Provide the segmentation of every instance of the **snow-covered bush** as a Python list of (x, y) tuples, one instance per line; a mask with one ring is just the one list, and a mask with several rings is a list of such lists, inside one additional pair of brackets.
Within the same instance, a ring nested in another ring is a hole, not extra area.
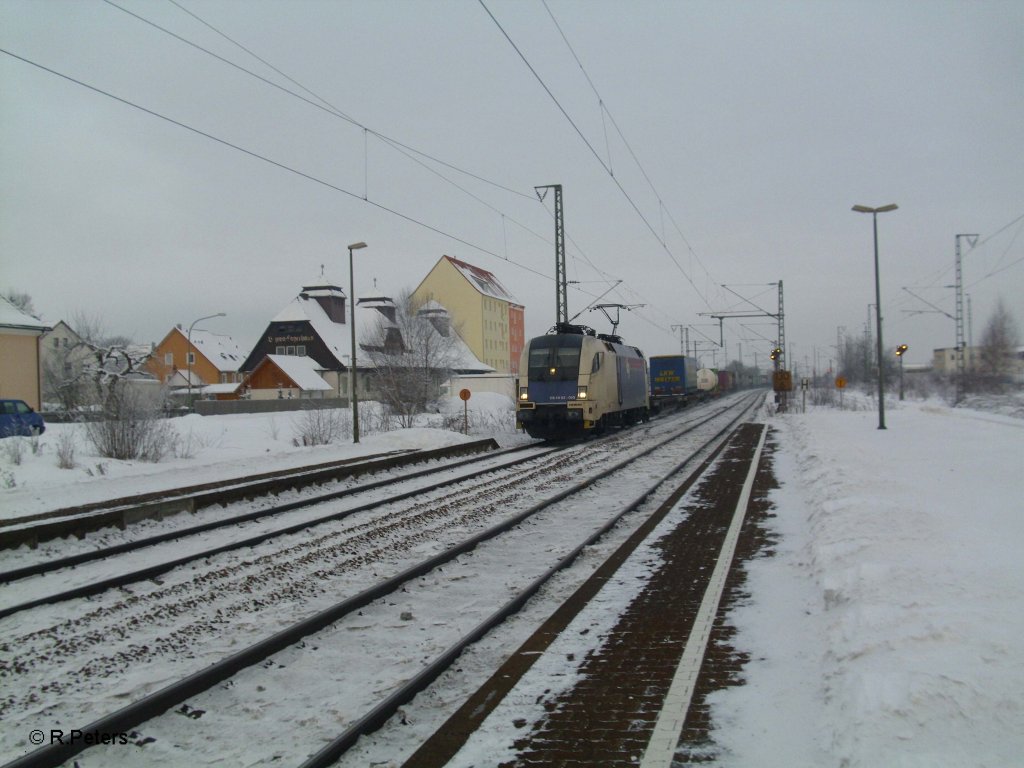
[(312, 446), (329, 444), (339, 440), (351, 432), (351, 418), (348, 410), (319, 406), (315, 406), (301, 411), (293, 421), (294, 445)]
[(75, 455), (77, 444), (77, 440), (74, 432), (70, 429), (65, 429), (60, 432), (56, 442), (57, 466), (62, 469), (71, 469), (76, 466)]
[(22, 464), (25, 451), (25, 444), (20, 436), (5, 438), (2, 443), (3, 455), (6, 460), (13, 465), (17, 466)]
[(101, 456), (114, 459), (158, 462), (172, 452), (178, 439), (177, 431), (163, 415), (161, 398), (125, 381), (121, 380), (108, 382), (104, 398), (102, 416), (99, 420), (86, 422), (85, 427), (86, 436)]

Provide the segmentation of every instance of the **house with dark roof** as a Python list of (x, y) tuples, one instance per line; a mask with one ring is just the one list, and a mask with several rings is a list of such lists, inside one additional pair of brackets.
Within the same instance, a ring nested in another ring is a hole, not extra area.
[[(333, 284), (322, 273), (320, 278), (305, 285), (294, 299), (275, 315), (239, 369), (245, 374), (252, 375), (267, 356), (309, 358), (316, 366), (317, 376), (329, 384), (332, 392), (321, 395), (349, 398), (349, 367), (351, 363), (351, 338), (349, 297), (341, 287)], [(359, 346), (356, 356), (358, 396), (363, 399), (376, 399), (374, 353), (404, 350), (404, 342), (395, 301), (389, 297), (377, 295), (360, 298), (355, 309)], [(435, 301), (420, 309), (429, 314), (431, 323), (440, 336), (453, 336), (451, 346), (456, 352), (454, 361), (457, 370), (480, 373), (493, 371), (492, 367), (480, 361), (454, 330), (447, 310)]]

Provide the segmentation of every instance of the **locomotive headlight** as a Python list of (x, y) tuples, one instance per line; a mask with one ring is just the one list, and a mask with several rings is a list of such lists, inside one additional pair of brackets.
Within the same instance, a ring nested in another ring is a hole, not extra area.
[(528, 400), (528, 387), (519, 387), (519, 399), (523, 401)]
[(577, 399), (580, 400), (586, 400), (588, 396), (588, 388), (585, 386), (578, 386)]

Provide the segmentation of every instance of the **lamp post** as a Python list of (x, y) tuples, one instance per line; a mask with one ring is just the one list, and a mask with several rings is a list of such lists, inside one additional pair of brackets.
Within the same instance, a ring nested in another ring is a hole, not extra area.
[(358, 397), (356, 390), (356, 369), (357, 359), (355, 320), (355, 303), (353, 256), (353, 251), (367, 247), (366, 242), (358, 242), (348, 246), (350, 267), (350, 301), (351, 305), (350, 314), (351, 339), (350, 374), (350, 398), (352, 410), (353, 443), (359, 443)]
[(187, 336), (188, 345), (186, 351), (187, 373), (188, 397), (188, 404), (190, 410), (192, 407), (192, 379), (191, 375), (192, 365), (192, 355), (191, 334), (195, 325), (203, 320), (227, 316), (222, 312), (199, 318), (194, 321), (190, 324)]
[(896, 347), (896, 354), (899, 359), (900, 367), (900, 377), (899, 398), (902, 402), (904, 399), (904, 379), (903, 356), (908, 349), (908, 345), (904, 344), (901, 344)]
[(880, 306), (880, 290), (879, 267), (877, 223), (877, 214), (892, 211), (899, 207), (895, 204), (889, 204), (884, 206), (874, 208), (861, 205), (853, 205), (852, 210), (856, 212), (871, 213), (873, 218), (875, 276), (877, 355), (879, 369), (878, 376), (879, 402), (879, 422), (878, 429), (886, 430), (884, 414), (884, 372), (881, 311)]

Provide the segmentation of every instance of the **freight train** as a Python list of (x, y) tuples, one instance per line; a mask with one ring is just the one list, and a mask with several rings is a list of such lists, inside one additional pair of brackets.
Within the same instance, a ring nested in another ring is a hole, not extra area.
[(702, 393), (698, 387), (697, 366), (694, 358), (681, 355), (660, 355), (650, 357), (650, 410), (655, 413), (671, 408), (684, 407), (699, 399)]
[(530, 339), (522, 354), (517, 392), (516, 412), (517, 424), (533, 437), (551, 439), (576, 437), (602, 431), (611, 426), (628, 426), (650, 419), (647, 365), (643, 353), (637, 348), (624, 344), (619, 336), (600, 334), (585, 326), (559, 322), (548, 334)]

